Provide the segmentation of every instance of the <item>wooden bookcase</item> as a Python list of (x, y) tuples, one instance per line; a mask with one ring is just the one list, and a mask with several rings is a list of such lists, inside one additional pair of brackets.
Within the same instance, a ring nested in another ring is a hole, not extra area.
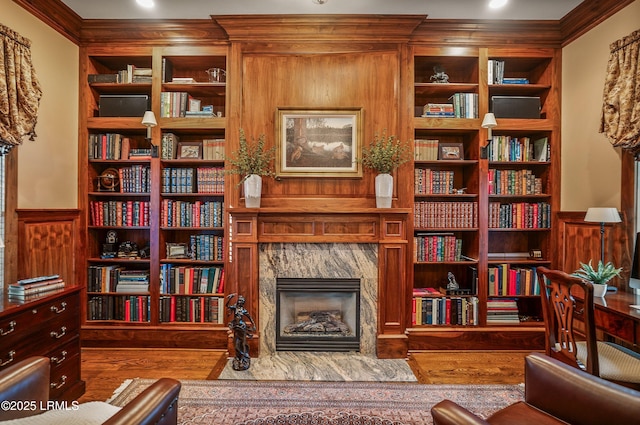
[[(81, 54), (81, 131), (79, 151), (80, 177), (80, 201), (86, 248), (83, 261), (86, 279), (83, 294), (83, 344), (89, 346), (107, 343), (118, 346), (155, 346), (209, 348), (225, 348), (227, 336), (220, 310), (225, 296), (215, 285), (208, 287), (209, 275), (224, 279), (225, 228), (224, 223), (224, 156), (219, 154), (217, 158), (203, 156), (204, 140), (224, 140), (226, 125), (226, 83), (220, 82), (210, 83), (206, 70), (213, 67), (226, 68), (227, 45), (206, 47), (137, 47), (83, 48)], [(151, 140), (147, 140), (141, 117), (101, 117), (99, 113), (100, 95), (148, 95), (150, 109), (154, 112), (158, 125), (152, 128)], [(187, 100), (198, 99), (200, 106), (211, 106), (213, 115), (188, 116), (176, 109), (175, 116), (161, 116), (162, 99), (181, 92)], [(113, 284), (107, 288), (103, 281), (111, 273), (112, 283), (118, 271), (134, 271), (148, 276), (148, 289), (122, 294)], [(151, 69), (150, 77), (141, 82), (88, 82), (89, 74), (114, 74), (133, 67)], [(105, 251), (114, 251), (125, 240), (134, 243), (140, 251), (136, 257), (105, 256)], [(98, 182), (109, 168), (120, 175), (116, 188)], [(107, 249), (107, 236), (114, 233), (118, 236), (114, 249)], [(182, 147), (198, 148), (194, 157), (180, 154)], [(145, 155), (150, 143), (157, 147), (158, 155)], [(165, 143), (165, 135), (170, 133), (177, 143)], [(143, 155), (134, 157), (125, 153), (141, 149)], [(95, 140), (103, 140), (105, 134), (101, 147), (94, 148)], [(192, 79), (174, 82), (172, 77)], [(170, 144), (175, 153), (166, 152)]]
[[(414, 252), (412, 313), (408, 350), (451, 349), (542, 349), (544, 345), (540, 299), (535, 290), (525, 290), (526, 278), (538, 265), (553, 266), (552, 237), (556, 227), (553, 218), (559, 206), (559, 72), (559, 53), (554, 49), (460, 48), (453, 53), (446, 49), (417, 45), (412, 47), (413, 74), (408, 80), (413, 81), (414, 109), (413, 127), (415, 139), (426, 145), (431, 141), (462, 147), (464, 159), (448, 160), (422, 154), (415, 157)], [(487, 130), (480, 127), (484, 114), (492, 111), (492, 96), (518, 96), (539, 97), (541, 102), (541, 119), (498, 118), (489, 144)], [(456, 93), (473, 93), (477, 99), (476, 114), (468, 118), (436, 116), (423, 116), (423, 107), (430, 103), (449, 103)], [(522, 156), (500, 157), (493, 155), (504, 140), (532, 143), (546, 139), (549, 157), (541, 161)], [(528, 84), (489, 84), (489, 60), (504, 61), (504, 77), (528, 79)], [(517, 307), (518, 319), (509, 323), (496, 318), (492, 306), (506, 302)], [(462, 290), (453, 294), (426, 294), (422, 288), (446, 288), (450, 271)], [(512, 278), (513, 285), (505, 292), (494, 292), (494, 268)], [(436, 83), (431, 78), (435, 69), (442, 69), (449, 77), (449, 83)], [(545, 211), (545, 223), (527, 220), (527, 213), (534, 210)], [(524, 179), (532, 181), (529, 189), (516, 189), (513, 184)], [(542, 250), (542, 259), (529, 259), (529, 252), (534, 249)], [(503, 218), (501, 223), (496, 216), (501, 207)], [(505, 219), (507, 210), (515, 222)], [(438, 249), (444, 250), (449, 256), (441, 256)], [(512, 186), (500, 182), (510, 179)], [(522, 289), (519, 285), (518, 276), (522, 276)], [(439, 310), (433, 310), (432, 304), (438, 304)]]

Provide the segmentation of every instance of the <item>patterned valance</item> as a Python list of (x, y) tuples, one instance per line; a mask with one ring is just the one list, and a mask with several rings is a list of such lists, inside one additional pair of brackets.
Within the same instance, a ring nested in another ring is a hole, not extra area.
[(610, 45), (610, 55), (604, 89), (602, 116), (600, 132), (605, 133), (612, 145), (630, 151), (636, 156), (640, 154), (640, 29), (615, 42)]
[(13, 147), (20, 144), (25, 136), (29, 136), (32, 141), (36, 135), (35, 130), (39, 103), (42, 93), (31, 59), (30, 41), (12, 30), (0, 24), (0, 154), (5, 154)]

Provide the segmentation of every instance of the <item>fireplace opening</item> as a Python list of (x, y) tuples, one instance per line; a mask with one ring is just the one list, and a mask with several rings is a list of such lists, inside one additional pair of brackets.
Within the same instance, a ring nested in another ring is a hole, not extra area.
[(306, 279), (278, 278), (276, 282), (276, 351), (360, 351), (360, 279)]

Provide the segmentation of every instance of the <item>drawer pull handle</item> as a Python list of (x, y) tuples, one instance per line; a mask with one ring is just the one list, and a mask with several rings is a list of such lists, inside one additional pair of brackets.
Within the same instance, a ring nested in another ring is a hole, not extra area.
[(67, 376), (62, 374), (60, 383), (56, 383), (54, 382), (50, 383), (50, 388), (53, 389), (58, 389), (62, 387), (66, 384)]
[(15, 321), (11, 321), (9, 324), (9, 328), (5, 331), (4, 329), (0, 328), (0, 336), (3, 336), (11, 333), (15, 331), (16, 323)]
[(52, 331), (49, 335), (53, 338), (59, 339), (63, 337), (66, 333), (67, 328), (64, 325), (59, 332)]
[(51, 363), (60, 364), (66, 360), (66, 355), (68, 354), (66, 350), (65, 350), (61, 352), (62, 357), (61, 358), (55, 357), (51, 357), (50, 360)]
[(61, 304), (61, 308), (59, 308), (56, 306), (52, 306), (50, 307), (51, 311), (57, 314), (59, 314), (65, 311), (67, 306), (67, 304), (66, 302), (62, 302)]
[(2, 367), (9, 364), (10, 362), (11, 364), (14, 360), (15, 351), (13, 350), (9, 352), (9, 358), (8, 360), (1, 363), (0, 362), (0, 367)]

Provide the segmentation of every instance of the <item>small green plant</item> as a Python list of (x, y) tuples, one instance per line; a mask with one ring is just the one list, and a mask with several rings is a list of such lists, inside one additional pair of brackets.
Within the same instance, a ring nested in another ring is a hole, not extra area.
[(599, 260), (597, 269), (592, 268), (592, 260), (588, 264), (580, 263), (581, 268), (575, 271), (572, 276), (578, 277), (596, 284), (605, 284), (614, 277), (619, 276), (623, 268), (617, 268), (610, 262), (604, 264)]
[(275, 157), (275, 147), (268, 149), (265, 148), (265, 135), (261, 134), (257, 140), (253, 139), (252, 142), (248, 142), (243, 129), (240, 129), (239, 148), (231, 157), (225, 158), (232, 167), (226, 171), (232, 174), (239, 174), (243, 176), (241, 183), (251, 174), (262, 176), (274, 177), (275, 173), (272, 167), (272, 163)]
[(361, 163), (366, 167), (383, 174), (390, 173), (398, 167), (411, 159), (412, 150), (409, 143), (403, 143), (394, 136), (387, 136), (384, 130), (381, 136), (376, 133), (372, 144), (367, 147), (363, 147)]

